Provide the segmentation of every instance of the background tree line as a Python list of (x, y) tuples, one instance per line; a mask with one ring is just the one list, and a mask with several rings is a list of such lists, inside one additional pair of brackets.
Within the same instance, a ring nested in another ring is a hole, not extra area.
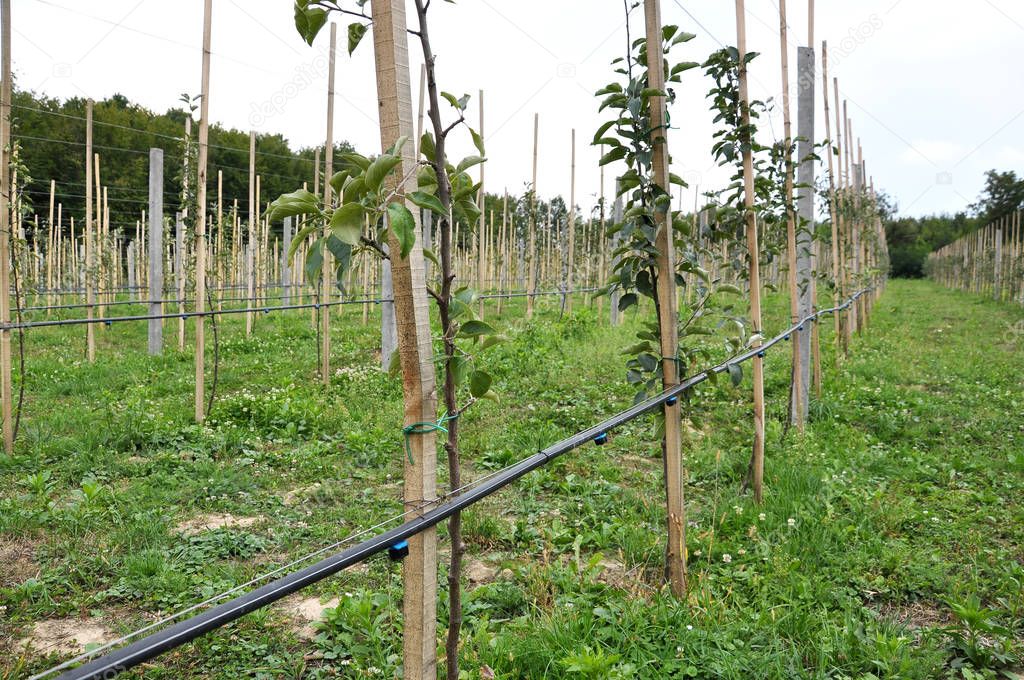
[[(194, 193), (195, 149), (198, 124), (193, 122), (190, 146), (186, 146), (185, 121), (191, 115), (188, 103), (159, 115), (132, 102), (120, 94), (93, 103), (93, 151), (100, 156), (100, 180), (108, 189), (112, 232), (119, 228), (131, 231), (148, 203), (149, 148), (156, 147), (164, 150), (164, 214), (171, 217), (181, 206), (186, 153), (191, 156), (191, 186)], [(19, 146), (20, 160), (29, 177), (23, 192), (44, 224), (48, 208), (50, 179), (56, 180), (56, 200), (63, 205), (64, 227), (67, 231), (71, 214), (78, 222), (84, 215), (85, 180), (86, 100), (74, 97), (65, 101), (16, 88), (12, 98), (12, 138)], [(264, 204), (306, 181), (312, 190), (314, 171), (314, 148), (292, 149), (281, 134), (257, 134), (255, 167), (261, 182), (261, 200)], [(237, 198), (240, 214), (248, 215), (249, 132), (211, 124), (209, 132), (209, 194), (215, 212), (217, 171), (222, 171), (225, 211)], [(353, 150), (347, 141), (337, 143), (335, 154)], [(32, 225), (25, 223), (28, 234)]]
[(891, 260), (891, 276), (919, 278), (924, 276), (924, 263), (929, 253), (975, 230), (1024, 208), (1024, 178), (1019, 178), (1014, 171), (989, 170), (985, 176), (985, 184), (979, 198), (965, 210), (952, 215), (945, 214), (920, 217), (906, 217), (886, 220), (886, 230)]

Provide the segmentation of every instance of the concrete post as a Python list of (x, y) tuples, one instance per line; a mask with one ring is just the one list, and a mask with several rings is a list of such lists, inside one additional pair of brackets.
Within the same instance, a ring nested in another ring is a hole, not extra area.
[(291, 248), (292, 234), (292, 222), (293, 218), (287, 216), (283, 221), (283, 236), (280, 267), (281, 276), (282, 298), (283, 305), (291, 305), (292, 276), (289, 264), (289, 253)]
[(391, 264), (390, 260), (381, 260), (381, 277), (380, 298), (385, 301), (380, 303), (381, 313), (381, 368), (386, 371), (389, 367), (393, 354), (397, 348), (398, 339), (395, 312), (394, 295)]
[[(815, 51), (809, 47), (800, 47), (798, 51), (798, 76), (797, 145), (799, 194), (796, 199), (798, 219), (797, 242), (797, 263), (798, 315), (803, 318), (811, 314), (816, 303), (812, 298), (813, 283), (812, 240), (814, 225), (814, 162), (811, 158), (815, 136), (814, 115)], [(810, 360), (811, 324), (805, 324), (803, 330), (793, 334), (800, 354), (799, 377), (801, 389), (793, 391), (799, 393), (800, 403), (793, 403), (794, 420), (805, 423), (808, 415), (808, 400), (810, 380)]]
[[(148, 218), (149, 216), (149, 315), (160, 315), (163, 281), (163, 149), (151, 148), (150, 153)], [(148, 331), (148, 354), (159, 355), (162, 351), (162, 319), (150, 319)]]
[[(177, 212), (175, 223), (175, 239), (173, 265), (175, 280), (177, 302), (179, 313), (185, 313), (185, 285), (184, 266), (185, 262), (184, 249), (184, 227), (183, 216), (182, 212)], [(184, 319), (179, 317), (178, 322), (178, 351), (184, 351), (185, 346)]]

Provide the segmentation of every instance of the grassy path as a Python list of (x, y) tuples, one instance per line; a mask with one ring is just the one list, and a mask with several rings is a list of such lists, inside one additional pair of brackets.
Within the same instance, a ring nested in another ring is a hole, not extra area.
[[(876, 308), (871, 327), (837, 368), (827, 350), (825, 389), (805, 436), (781, 435), (787, 377), (785, 351), (769, 355), (767, 496), (762, 508), (737, 493), (749, 450), (748, 386), (704, 386), (695, 395), (688, 486), (691, 597), (676, 603), (661, 587), (662, 532), (661, 467), (651, 421), (636, 422), (613, 434), (609, 447), (584, 447), (465, 514), (470, 554), (464, 656), (469, 679), (488, 666), (498, 677), (985, 678), (1019, 661), (1024, 631), (1024, 336), (1013, 332), (1024, 311), (918, 282), (895, 281)], [(315, 340), (306, 315), (263, 322), (255, 338), (244, 340), (236, 323), (222, 328), (222, 392), (207, 428), (188, 425), (191, 356), (173, 353), (158, 361), (138, 354), (144, 329), (103, 337), (98, 365), (84, 366), (73, 348), (78, 336), (45, 333), (29, 347), (29, 409), (19, 455), (0, 466), (0, 678), (24, 676), (68, 655), (22, 646), (56, 626), (90, 627), (99, 639), (126, 630), (387, 517), (399, 507), (400, 447), (397, 381), (373, 369), (374, 331), (358, 325), (356, 310), (336, 330), (340, 375), (326, 394), (312, 380)], [(378, 559), (279, 607), (258, 613), (163, 658), (145, 677), (393, 677), (400, 662), (400, 582), (397, 565)], [(575, 318), (559, 321), (553, 308), (529, 325), (509, 306), (502, 321), (513, 341), (494, 349), (495, 385), (503, 397), (466, 415), (464, 450), (475, 475), (501, 467), (630, 403), (619, 352), (639, 326), (634, 318), (613, 330), (584, 307)], [(770, 298), (768, 329), (783, 325), (785, 299)]]

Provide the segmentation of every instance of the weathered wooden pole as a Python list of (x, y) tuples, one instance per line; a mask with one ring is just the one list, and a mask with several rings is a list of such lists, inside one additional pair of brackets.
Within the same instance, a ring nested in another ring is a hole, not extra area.
[[(249, 139), (248, 193), (248, 229), (247, 246), (245, 250), (245, 264), (246, 306), (252, 308), (255, 304), (254, 275), (254, 250), (256, 239), (255, 233), (256, 225), (256, 207), (255, 184), (256, 180), (255, 165), (255, 131), (250, 130)], [(254, 321), (254, 314), (250, 311), (245, 314), (245, 331), (247, 338), (252, 333)]]
[(281, 251), (280, 267), (281, 271), (282, 301), (284, 305), (291, 305), (292, 296), (292, 275), (288, 255), (290, 251), (292, 238), (292, 217), (286, 217), (283, 221), (283, 237)]
[[(398, 332), (398, 349), (403, 381), (405, 425), (434, 421), (436, 417), (436, 390), (422, 242), (417, 237), (407, 258), (400, 258), (401, 247), (393, 232), (389, 230), (389, 248), (393, 258), (392, 273)], [(409, 552), (403, 562), (404, 677), (408, 680), (436, 680), (437, 637), (436, 633), (437, 577), (436, 530), (431, 528), (409, 539)], [(413, 134), (413, 120), (408, 55), (405, 0), (371, 0), (382, 150), (389, 148), (401, 137)], [(416, 511), (436, 497), (436, 447), (434, 431), (422, 434), (408, 435), (409, 454), (404, 463), (404, 500), (406, 510)], [(416, 161), (411, 144), (403, 146), (401, 163), (387, 181), (390, 187), (395, 188), (400, 178), (412, 175)], [(418, 212), (409, 204), (415, 221)], [(405, 187), (398, 187), (401, 196)]]
[[(478, 199), (480, 210), (477, 232), (477, 281), (476, 286), (478, 295), (484, 295), (486, 283), (486, 269), (485, 236), (486, 228), (485, 173), (486, 163), (481, 163), (479, 167), (480, 177), (480, 185)], [(479, 92), (479, 126), (478, 133), (484, 140), (484, 92), (481, 88)], [(484, 319), (484, 301), (481, 297), (478, 306), (479, 318)]]
[[(88, 322), (86, 326), (87, 359), (90, 363), (95, 361), (95, 335), (93, 322), (95, 299), (94, 276), (95, 276), (94, 255), (95, 246), (93, 236), (93, 166), (92, 137), (93, 103), (90, 98), (86, 103), (86, 161), (85, 234), (85, 265), (86, 313)], [(2, 186), (7, 187), (6, 181)]]
[[(149, 315), (154, 316), (161, 313), (161, 300), (163, 293), (163, 151), (159, 148), (151, 148), (149, 154), (149, 192), (148, 203), (149, 225), (148, 235), (149, 267)], [(148, 322), (148, 353), (153, 356), (162, 354), (162, 319), (151, 318)]]
[(534, 121), (532, 175), (530, 191), (528, 222), (528, 239), (529, 243), (527, 257), (527, 296), (526, 318), (531, 320), (534, 310), (534, 299), (537, 288), (537, 275), (538, 255), (536, 249), (536, 233), (535, 206), (537, 198), (537, 168), (538, 148), (539, 114), (535, 112)]
[(5, 452), (9, 455), (13, 454), (14, 443), (12, 398), (13, 392), (12, 373), (11, 330), (5, 327), (11, 322), (10, 279), (10, 237), (11, 229), (10, 180), (11, 158), (10, 131), (10, 115), (12, 90), (11, 57), (11, 43), (12, 25), (10, 0), (1, 0), (0, 7), (2, 14), (0, 30), (0, 77), (2, 81), (0, 85), (0, 322), (4, 327), (0, 334), (0, 405)]
[[(681, 415), (680, 399), (670, 403), (666, 402), (663, 409), (664, 421), (663, 449), (665, 472), (668, 535), (666, 559), (667, 572), (673, 594), (683, 598), (686, 593), (686, 524), (683, 481)], [(656, 289), (664, 390), (678, 385), (678, 303), (676, 290), (674, 242), (671, 218), (668, 213), (655, 210), (657, 229), (656, 239), (658, 276)], [(654, 183), (670, 195), (666, 104), (664, 96), (653, 96), (650, 101)], [(660, 91), (664, 89), (666, 76), (663, 66), (662, 31), (660, 0), (645, 0), (644, 5), (647, 43), (648, 87)]]
[[(575, 249), (575, 182), (576, 168), (575, 127), (571, 131), (571, 155), (570, 190), (570, 199), (568, 208), (567, 237), (568, 242), (567, 267), (564, 283), (566, 292), (565, 301), (565, 310), (568, 315), (572, 314), (573, 297), (572, 293), (574, 277)], [(655, 6), (654, 11), (660, 24), (660, 8)], [(662, 103), (661, 115), (664, 115), (664, 103)], [(667, 180), (662, 186), (667, 188), (669, 186)], [(658, 5), (660, 0), (654, 0), (654, 4)], [(660, 182), (660, 178), (656, 177), (656, 181)], [(662, 137), (662, 145), (665, 139)], [(664, 166), (667, 168), (667, 161)], [(667, 179), (667, 169), (665, 173)]]
[[(749, 259), (750, 313), (753, 334), (759, 338), (762, 329), (760, 291), (759, 253), (757, 219), (754, 209), (754, 181), (752, 151), (749, 138), (741, 144), (742, 152), (745, 218), (746, 222), (746, 236)], [(763, 358), (756, 354), (752, 359), (754, 423), (754, 435), (750, 471), (750, 480), (756, 503), (761, 504), (763, 497), (764, 447), (764, 397)], [(739, 59), (738, 81), (741, 127), (749, 131), (750, 117), (747, 75), (745, 18), (744, 0), (736, 0), (737, 44)], [(761, 347), (760, 339), (753, 343), (754, 348)]]
[[(337, 33), (336, 24), (332, 22), (330, 30), (329, 64), (327, 90), (327, 108), (325, 154), (325, 168), (323, 182), (323, 204), (326, 209), (332, 205), (332, 190), (330, 179), (333, 173), (333, 141), (335, 74)], [(322, 383), (327, 387), (330, 383), (330, 311), (332, 271), (333, 265), (330, 251), (324, 243), (320, 286), (321, 320), (321, 363), (320, 370)], [(330, 224), (324, 226), (323, 239), (330, 237)]]
[(206, 196), (208, 149), (211, 32), (212, 16), (212, 0), (205, 0), (204, 6), (200, 114), (198, 137), (197, 202), (197, 212), (195, 225), (196, 235), (195, 255), (196, 259), (195, 284), (195, 311), (197, 311), (195, 333), (195, 418), (197, 422), (203, 422), (205, 413), (205, 320), (202, 315), (206, 308), (206, 223), (207, 213)]
[[(828, 81), (827, 41), (822, 42), (822, 72), (824, 111), (824, 119), (828, 143), (827, 156), (828, 163), (829, 201), (829, 210), (831, 226), (831, 263), (833, 287), (832, 302), (834, 307), (839, 305), (841, 283), (840, 278), (840, 269), (839, 232), (838, 225), (839, 217), (836, 199), (836, 185), (834, 169), (834, 155), (833, 151), (834, 143), (831, 130)], [(841, 313), (832, 314), (834, 327), (836, 355), (839, 356), (842, 343)]]

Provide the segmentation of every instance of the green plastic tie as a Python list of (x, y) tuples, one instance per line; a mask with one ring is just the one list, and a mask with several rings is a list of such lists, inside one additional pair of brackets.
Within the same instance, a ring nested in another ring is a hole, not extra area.
[(449, 416), (445, 410), (436, 422), (417, 422), (404, 427), (403, 432), (405, 436), (405, 445), (408, 461), (410, 465), (415, 465), (414, 460), (412, 456), (410, 438), (411, 435), (421, 435), (437, 431), (447, 433), (448, 431), (444, 424), (456, 419), (458, 415)]

